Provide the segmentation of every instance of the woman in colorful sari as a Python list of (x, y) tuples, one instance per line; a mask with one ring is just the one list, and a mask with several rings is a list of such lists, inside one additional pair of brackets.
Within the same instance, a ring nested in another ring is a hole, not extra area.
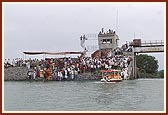
[(50, 70), (51, 72), (50, 67), (50, 65), (48, 64), (46, 69), (45, 72), (45, 78), (47, 81), (50, 75)]

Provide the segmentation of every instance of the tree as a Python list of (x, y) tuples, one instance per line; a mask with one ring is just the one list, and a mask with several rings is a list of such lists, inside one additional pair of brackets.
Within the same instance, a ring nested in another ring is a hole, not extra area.
[(152, 74), (157, 73), (158, 69), (158, 60), (155, 59), (155, 57), (146, 55), (139, 54), (141, 55), (136, 55), (136, 61), (137, 67), (138, 67), (140, 71), (145, 71), (147, 73), (151, 73)]
[(160, 78), (164, 78), (164, 70), (161, 70), (157, 72), (157, 77)]

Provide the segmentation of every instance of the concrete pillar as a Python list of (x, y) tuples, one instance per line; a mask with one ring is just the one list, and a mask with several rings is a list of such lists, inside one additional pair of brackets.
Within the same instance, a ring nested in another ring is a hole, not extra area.
[(137, 78), (137, 71), (136, 67), (137, 69), (136, 62), (136, 53), (133, 53), (133, 70), (132, 68), (133, 72), (132, 76), (133, 75), (134, 76), (130, 77), (134, 79)]
[(134, 53), (134, 61), (135, 59), (134, 68), (134, 72), (135, 70), (134, 75), (135, 73), (134, 78), (137, 78), (137, 71), (136, 58), (136, 53)]
[(133, 58), (132, 62), (133, 60), (132, 69), (133, 74), (132, 74), (131, 78), (134, 78), (135, 74), (135, 55), (134, 54), (136, 53), (133, 53)]

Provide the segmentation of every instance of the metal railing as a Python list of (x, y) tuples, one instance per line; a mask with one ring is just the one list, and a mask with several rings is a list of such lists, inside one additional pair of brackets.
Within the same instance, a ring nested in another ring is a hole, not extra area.
[(95, 51), (99, 49), (99, 46), (97, 45), (90, 45), (92, 46), (87, 46), (88, 53), (89, 52)]
[(162, 40), (151, 40), (149, 41), (143, 41), (141, 42), (141, 46), (164, 46), (164, 41)]

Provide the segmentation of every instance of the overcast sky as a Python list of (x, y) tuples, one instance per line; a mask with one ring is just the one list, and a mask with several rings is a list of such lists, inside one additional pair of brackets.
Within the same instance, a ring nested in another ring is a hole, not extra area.
[[(93, 35), (98, 34), (102, 27), (106, 31), (109, 29), (115, 30), (119, 37), (119, 47), (127, 41), (129, 42), (133, 40), (134, 34), (136, 38), (140, 38), (144, 41), (155, 40), (164, 40), (164, 17), (166, 13), (164, 7), (164, 3), (113, 3), (67, 3), (37, 4), (18, 4), (4, 4), (4, 58), (8, 58), (12, 59), (19, 58), (23, 58), (23, 51), (46, 51), (50, 52), (71, 51), (84, 51), (80, 45), (80, 36), (84, 34), (88, 35), (89, 34)], [(159, 62), (159, 70), (164, 68), (164, 53), (156, 53), (148, 55), (154, 55)], [(88, 40), (85, 45), (98, 45), (96, 40)], [(96, 39), (98, 38), (92, 35), (90, 39)], [(118, 10), (118, 16), (116, 15)]]

